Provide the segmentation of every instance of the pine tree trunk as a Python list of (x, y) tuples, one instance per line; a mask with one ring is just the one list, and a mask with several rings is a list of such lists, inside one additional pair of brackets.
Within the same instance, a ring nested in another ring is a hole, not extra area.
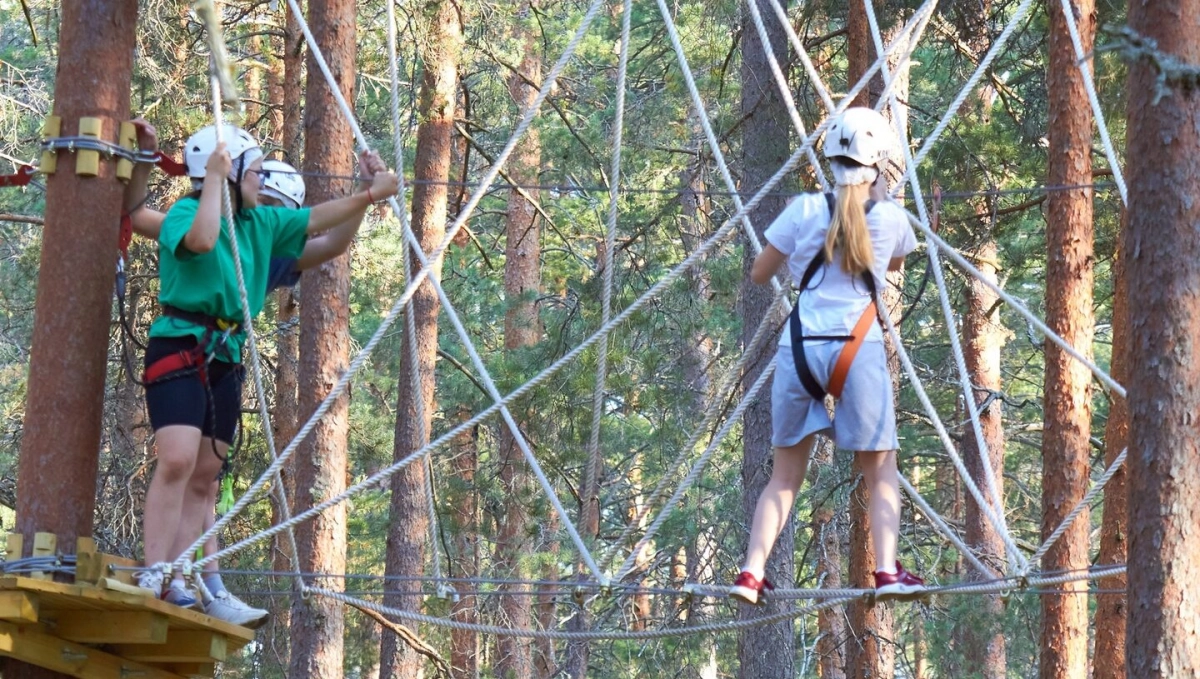
[[(992, 396), (1001, 392), (1001, 349), (1004, 342), (1004, 330), (999, 321), (998, 295), (981, 281), (970, 276), (965, 284), (968, 309), (963, 321), (964, 354), (975, 400), (971, 407), (978, 409), (987, 401), (991, 403), (978, 414), (987, 456), (986, 460), (970, 425), (965, 426), (961, 449), (965, 464), (975, 484), (987, 493), (985, 469), (990, 471), (1001, 499), (1001, 507), (993, 507), (998, 514), (1003, 512), (1003, 464), (1005, 443), (1002, 418), (1002, 402)], [(963, 624), (964, 656), (968, 667), (977, 668), (981, 679), (1003, 679), (1006, 675), (1006, 644), (1001, 626), (1004, 606), (998, 594), (985, 594), (980, 597), (969, 622)], [(985, 565), (997, 575), (1004, 573), (1005, 551), (1003, 540), (971, 495), (966, 498), (965, 529), (966, 543)], [(989, 282), (997, 283), (998, 251), (995, 241), (988, 238), (977, 250), (975, 264)], [(984, 576), (970, 568), (968, 580), (985, 580)]]
[[(1047, 340), (1044, 397), (1042, 539), (1049, 536), (1087, 492), (1090, 466), (1091, 376), (1088, 369)], [(1089, 189), (1055, 192), (1048, 195), (1046, 214), (1047, 227), (1046, 316), (1049, 327), (1086, 356), (1090, 356), (1093, 333), (1093, 192)], [(1092, 114), (1060, 4), (1051, 1), (1047, 88), (1050, 96), (1048, 185), (1086, 185), (1091, 183)], [(1044, 679), (1081, 679), (1087, 675), (1087, 597), (1083, 594), (1051, 594), (1042, 596), (1040, 676)], [(1040, 567), (1052, 572), (1085, 568), (1089, 565), (1088, 541), (1089, 523), (1086, 516), (1074, 522), (1044, 558)], [(1086, 53), (1091, 51), (1095, 23), (1094, 0), (1073, 0)], [(1065, 592), (1086, 592), (1087, 584), (1080, 582), (1055, 588)]]
[[(1200, 483), (1200, 450), (1196, 422), (1200, 384), (1200, 359), (1195, 342), (1200, 335), (1196, 280), (1200, 279), (1200, 245), (1195, 230), (1200, 218), (1200, 92), (1169, 81), (1165, 93), (1156, 84), (1157, 70), (1147, 59), (1138, 59), (1130, 64), (1128, 110), (1129, 227), (1122, 238), (1127, 260), (1130, 354), (1129, 522), (1129, 607), (1126, 672), (1133, 678), (1200, 676), (1200, 637), (1195, 633), (1200, 607), (1194, 588), (1200, 566), (1200, 522), (1196, 520)], [(1139, 34), (1157, 42), (1158, 51), (1191, 66), (1200, 63), (1200, 0), (1162, 0), (1130, 3), (1128, 23)]]
[[(1097, 595), (1092, 679), (1125, 679), (1127, 576), (1123, 574), (1096, 581), (1096, 588), (1113, 591)], [(1117, 471), (1105, 487), (1098, 566), (1127, 563), (1128, 510), (1127, 505), (1127, 466)], [(1118, 248), (1113, 263), (1112, 348), (1111, 374), (1120, 384), (1128, 386), (1130, 339), (1126, 254), (1122, 243), (1118, 240)], [(1110, 408), (1105, 430), (1105, 466), (1110, 466), (1114, 460), (1129, 444), (1129, 406), (1126, 398), (1113, 394), (1109, 398)], [(1127, 215), (1122, 216), (1122, 229), (1127, 228)]]
[[(539, 341), (542, 334), (536, 298), (540, 288), (540, 218), (531, 200), (514, 190), (509, 193), (506, 221), (506, 250), (504, 283), (507, 306), (505, 317), (505, 350), (512, 351), (531, 346)], [(522, 563), (534, 546), (530, 538), (528, 502), (535, 493), (523, 456), (511, 432), (505, 426), (500, 433), (501, 460), (500, 479), (506, 502), (497, 538), (497, 566), (509, 577), (528, 579), (531, 574)], [(522, 24), (517, 36), (524, 53), (518, 71), (509, 77), (508, 92), (519, 110), (525, 109), (536, 97), (537, 89), (529, 84), (541, 82), (540, 46), (530, 28)], [(495, 668), (499, 679), (524, 679), (533, 675), (533, 656), (529, 640), (503, 636), (498, 642), (499, 655)], [(536, 184), (541, 162), (541, 147), (536, 128), (531, 128), (517, 146), (508, 162), (508, 174), (517, 184)], [(531, 628), (533, 620), (530, 596), (502, 596), (500, 605), (507, 624), (519, 628)], [(519, 13), (523, 18), (529, 11), (529, 4), (522, 2)], [(538, 200), (538, 192), (532, 189), (527, 195), (533, 200)], [(518, 415), (518, 425), (525, 419)]]
[[(839, 522), (830, 499), (813, 509), (813, 538), (817, 547), (816, 577), (820, 588), (833, 589), (842, 588), (842, 542)], [(835, 608), (818, 611), (818, 632), (820, 637), (816, 645), (821, 679), (846, 679), (845, 641), (846, 637), (845, 610)], [(837, 482), (833, 460), (834, 448), (833, 441), (821, 436), (814, 450), (812, 469), (814, 497), (829, 498)]]
[[(453, 462), (455, 478), (462, 487), (453, 504), (451, 533), (454, 552), (451, 576), (458, 578), (472, 578), (478, 576), (479, 562), (479, 530), (477, 516), (477, 491), (475, 480), (478, 462), (478, 427), (460, 435), (454, 442)], [(455, 629), (450, 632), (450, 665), (453, 679), (476, 679), (479, 675), (479, 639), (475, 632)], [(473, 625), (478, 622), (477, 599), (474, 594), (464, 594), (452, 606), (451, 619)], [(470, 418), (470, 411), (464, 408), (457, 414), (460, 422)]]
[[(332, 388), (349, 363), (349, 254), (345, 254), (305, 273), (302, 287), (299, 391), (301, 413), (312, 413)], [(347, 485), (348, 395), (341, 396), (301, 446), (295, 458), (296, 509), (301, 512), (342, 492)], [(344, 606), (321, 596), (299, 600), (293, 609), (290, 676), (339, 676), (343, 671)], [(311, 172), (346, 176), (354, 172), (352, 132), (334, 104), (333, 95), (323, 78), (310, 78), (305, 95), (305, 170)], [(308, 7), (311, 30), (347, 100), (353, 101), (356, 48), (356, 7), (353, 0), (310, 0)], [(346, 568), (346, 506), (343, 502), (295, 528), (300, 566), (303, 572), (344, 573)], [(309, 178), (306, 184), (310, 203), (317, 204), (346, 195), (355, 187), (336, 180)], [(309, 72), (316, 72), (315, 64), (310, 63)], [(327, 583), (334, 588), (343, 583)]]
[[(445, 237), (449, 178), (457, 86), (457, 71), (463, 43), (461, 16), (455, 3), (443, 0), (431, 0), (421, 5), (421, 11), (429, 20), (429, 33), (423, 55), (424, 63), (418, 104), (420, 121), (414, 165), (415, 181), (412, 194), (412, 230), (422, 249), (429, 254)], [(402, 460), (426, 443), (435, 406), (434, 375), (437, 346), (439, 301), (431, 283), (425, 280), (410, 300), (412, 329), (406, 318), (401, 347), (394, 460)], [(424, 575), (429, 528), (425, 490), (426, 464), (418, 459), (393, 477), (386, 574), (401, 576)], [(380, 677), (403, 679), (419, 676), (423, 659), (391, 632), (382, 633)], [(395, 608), (419, 612), (421, 596), (392, 594), (388, 600)], [(413, 589), (406, 582), (395, 582), (384, 586), (393, 591)], [(408, 265), (413, 273), (421, 267), (415, 255), (409, 254)], [(441, 262), (431, 262), (431, 276), (440, 278)], [(419, 388), (414, 388), (414, 372), (420, 376)], [(419, 400), (424, 419), (417, 417)]]
[[(769, 68), (766, 49), (749, 17), (744, 17), (742, 30), (741, 109), (745, 119), (742, 130), (742, 188), (749, 191), (757, 190), (787, 160), (790, 138), (788, 117), (778, 88)], [(790, 678), (794, 676), (794, 623), (788, 620), (740, 632), (738, 638), (739, 677), (746, 679)], [(761, 396), (743, 415), (742, 505), (747, 524), (753, 516), (757, 502), (770, 477), (772, 451), (770, 399)], [(751, 284), (748, 275), (754, 252), (747, 246), (743, 266), (744, 272), (739, 303), (739, 316), (743, 319), (742, 348), (746, 347), (770, 307), (773, 292), (770, 287)], [(778, 587), (792, 587), (794, 580), (795, 521), (792, 516), (785, 525), (767, 563), (766, 576)], [(768, 2), (758, 1), (774, 55), (782, 65), (788, 61), (789, 47), (785, 34)], [(785, 206), (784, 200), (777, 195), (765, 198), (750, 216), (760, 239), (766, 228)], [(739, 618), (745, 619), (779, 611), (791, 603), (769, 602), (763, 609), (755, 610), (746, 605), (739, 605)], [(759, 361), (743, 379), (743, 390), (754, 383), (767, 361)]]
[[(294, 439), (298, 426), (298, 376), (299, 354), (298, 300), (294, 288), (281, 288), (275, 294), (277, 312), (275, 320), (277, 325), (292, 328), (279, 335), (276, 344), (275, 400), (271, 417), (276, 444), (281, 448)], [(277, 140), (291, 139), (299, 141), (302, 132), (299, 106), (301, 57), (288, 51), (288, 45), (294, 45), (293, 33), (299, 33), (295, 18), (288, 7), (284, 7), (287, 26), (282, 42), (282, 59), (273, 58), (269, 75), (269, 96), (271, 108), (271, 136)], [(285, 672), (290, 663), (290, 639), (291, 603), (288, 599), (272, 598), (270, 626), (267, 637), (270, 641), (270, 660)], [(274, 570), (284, 572), (291, 570), (291, 541), (285, 533), (272, 537), (272, 562)], [(279, 470), (286, 497), (291, 501), (295, 495), (295, 455)], [(283, 520), (283, 512), (272, 494), (272, 522), (275, 526)], [(291, 579), (273, 578), (272, 590), (292, 586)]]

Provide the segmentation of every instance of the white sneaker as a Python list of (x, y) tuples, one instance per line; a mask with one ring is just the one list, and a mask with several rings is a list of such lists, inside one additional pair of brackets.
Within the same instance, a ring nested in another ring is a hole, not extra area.
[(161, 597), (163, 588), (164, 575), (162, 571), (157, 569), (150, 569), (137, 572), (135, 576), (138, 587), (145, 589), (148, 596), (152, 596), (157, 599)]
[(205, 613), (210, 616), (234, 624), (256, 630), (268, 621), (269, 611), (252, 607), (227, 591), (220, 591), (205, 606)]

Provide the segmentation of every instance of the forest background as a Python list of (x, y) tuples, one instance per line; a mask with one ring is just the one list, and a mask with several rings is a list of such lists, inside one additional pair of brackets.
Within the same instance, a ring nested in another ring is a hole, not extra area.
[[(600, 324), (621, 3), (607, 4), (500, 180), (529, 188), (490, 190), (444, 259), (441, 280), (503, 394), (510, 392), (587, 338)], [(515, 595), (511, 587), (458, 583), (459, 601), (438, 598), (435, 583), (392, 580), (385, 596), (380, 575), (430, 575), (436, 556), (443, 575), (567, 581), (577, 577), (575, 550), (519, 459), (501, 421), (493, 417), (430, 460), (439, 533), (430, 545), (420, 492), (424, 469), (400, 475), (392, 486), (354, 497), (325, 548), (344, 551), (346, 577), (319, 582), (436, 615), (504, 625), (638, 630), (747, 616), (724, 601), (648, 593), (597, 598), (582, 617), (569, 585), (545, 584)], [(752, 651), (758, 630), (650, 641), (512, 642), (425, 626), (412, 629), (456, 676), (681, 676), (856, 676), (855, 668), (910, 677), (1044, 676), (1049, 634), (1081, 640), (1098, 676), (1109, 669), (1099, 596), (1115, 586), (1101, 582), (1092, 593), (959, 597), (797, 618), (766, 658)], [(753, 302), (742, 270), (749, 245), (738, 237), (609, 336), (599, 465), (588, 490), (595, 348), (511, 408), (560, 496), (598, 553), (632, 548), (655, 487), (715, 401), (732, 410), (738, 395), (715, 389), (742, 353)], [(918, 174), (924, 186), (941, 185), (940, 233), (1040, 316), (1048, 316), (1048, 205), (1061, 191), (1039, 188), (1051, 183), (1053, 1), (1024, 20)], [(565, 45), (587, 7), (578, 2), (461, 3), (398, 3), (404, 176), (423, 177), (421, 132), (440, 121), (432, 93), (450, 77), (445, 178), (415, 183), (416, 202), (442, 191), (450, 222), (505, 143), (531, 90)], [(613, 258), (613, 310), (623, 310), (734, 212), (690, 104), (684, 80), (655, 6), (633, 4), (618, 230)], [(956, 325), (948, 329), (921, 250), (897, 283), (895, 317), (930, 397), (966, 454), (973, 434), (950, 354), (949, 332), (982, 332), (966, 350), (996, 355), (999, 381), (978, 386), (976, 406), (998, 422), (1008, 529), (1027, 556), (1039, 545), (1056, 489), (1043, 481), (1047, 353), (1042, 336), (1010, 308), (984, 300), (970, 279), (948, 268), (947, 286)], [(221, 677), (299, 676), (305, 658), (322, 657), (329, 676), (371, 677), (440, 671), (372, 618), (349, 608), (335, 624), (292, 596), (280, 549), (268, 541), (223, 562), (232, 590), (277, 614), (255, 644), (221, 667)], [(413, 448), (413, 437), (438, 436), (492, 403), (454, 332), (435, 326), (435, 373), (421, 393), (432, 431), (415, 432), (404, 324), (386, 337), (351, 387), (343, 444), (320, 438), (300, 453), (320, 468), (328, 445), (346, 455), (340, 486), (361, 481)], [(797, 141), (778, 102), (749, 85), (765, 62), (742, 4), (706, 1), (672, 4), (688, 60), (740, 190), (749, 196), (775, 168), (761, 149), (786, 155)], [(135, 239), (128, 265), (127, 339), (114, 309), (95, 529), (102, 551), (139, 556), (140, 508), (155, 456), (140, 389), (128, 376), (155, 309), (156, 245)], [(745, 462), (763, 428), (738, 425), (637, 563), (632, 582), (669, 591), (686, 582), (725, 583), (738, 568), (763, 464)], [(230, 3), (223, 18), (243, 95), (241, 123), (285, 159), (311, 170), (320, 160), (304, 156), (305, 135), (321, 114), (300, 94), (325, 86), (308, 62), (285, 3)], [(35, 186), (0, 191), (0, 502), (5, 529), (11, 526), (38, 265), (43, 193)], [(163, 149), (179, 158), (183, 139), (211, 119), (204, 34), (185, 3), (141, 2), (131, 107), (158, 127)], [(0, 157), (12, 168), (35, 157), (55, 82), (57, 4), (0, 1)], [(1017, 1), (942, 2), (917, 48), (899, 99), (914, 148), (935, 124), (1018, 5)], [(798, 503), (793, 570), (796, 586), (833, 586), (862, 577), (861, 499), (848, 456), (821, 454)], [(405, 253), (396, 216), (383, 207), (371, 212), (348, 259), (349, 292), (319, 302), (348, 314), (349, 351), (357, 351), (404, 288)], [(276, 295), (258, 324), (277, 440), (286, 441), (314, 402), (299, 385), (328, 369), (318, 350), (302, 350), (307, 291)], [(898, 404), (903, 471), (942, 516), (968, 537), (978, 514), (906, 380)], [(372, 147), (394, 159), (384, 4), (349, 4), (357, 23), (352, 104)], [(1095, 162), (1094, 215), (1094, 293), (1079, 313), (1095, 334), (1089, 349), (1102, 367), (1110, 367), (1120, 202), (1097, 144)], [(865, 39), (860, 9), (832, 1), (789, 8), (789, 18), (835, 97), (847, 90)], [(901, 549), (914, 570), (943, 583), (969, 576), (961, 558), (906, 501)], [(1085, 388), (1083, 478), (1098, 476), (1115, 452), (1106, 434), (1111, 403), (1103, 390)], [(1117, 147), (1124, 143), (1125, 66), (1114, 52), (1100, 51), (1094, 62), (1096, 86)], [(240, 492), (269, 461), (252, 390), (247, 388), (243, 439), (232, 470)], [(777, 44), (801, 115), (811, 129), (826, 115), (821, 99), (791, 51)], [(277, 521), (278, 509), (263, 501), (236, 518), (223, 537), (229, 545)], [(1055, 598), (1081, 602), (1084, 626), (1048, 632), (1044, 604)], [(1087, 29), (1124, 22), (1123, 2), (1083, 6)], [(885, 36), (892, 36), (918, 3), (876, 2)], [(1083, 540), (1086, 567), (1100, 548), (1103, 505), (1095, 504)], [(152, 204), (164, 208), (187, 189), (182, 182), (155, 175)], [(815, 190), (816, 175), (804, 168), (785, 179), (783, 192)], [(349, 143), (327, 162), (351, 169)], [(416, 305), (426, 332), (438, 307)], [(311, 618), (322, 619), (313, 636), (294, 633)], [(326, 191), (347, 192), (352, 182), (329, 178)], [(415, 227), (430, 209), (413, 204)], [(757, 352), (756, 371), (773, 353)]]

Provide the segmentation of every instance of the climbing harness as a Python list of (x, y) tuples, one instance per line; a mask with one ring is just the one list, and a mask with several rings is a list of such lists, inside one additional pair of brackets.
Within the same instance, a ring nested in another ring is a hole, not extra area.
[(170, 305), (162, 305), (162, 315), (206, 328), (205, 332), (194, 348), (174, 353), (164, 357), (147, 366), (142, 379), (146, 386), (185, 374), (196, 374), (207, 385), (207, 366), (216, 356), (218, 351), (223, 350), (229, 338), (240, 331), (241, 327), (238, 323), (195, 312), (186, 311)]
[[(823, 401), (827, 393), (836, 399), (840, 397), (851, 365), (872, 324), (878, 317), (876, 285), (871, 271), (864, 271), (861, 277), (870, 294), (871, 301), (857, 322), (851, 335), (804, 335), (799, 313), (799, 298), (793, 307), (789, 320), (789, 330), (792, 342), (792, 352), (797, 374), (806, 391), (817, 401)], [(837, 359), (827, 389), (822, 386), (812, 373), (807, 364), (804, 347), (805, 341), (841, 341), (846, 342)], [(808, 290), (811, 281), (817, 272), (826, 264), (823, 247), (810, 262), (800, 282), (800, 295)], [(825, 193), (832, 219), (835, 210), (835, 198), (833, 193)], [(868, 213), (873, 206), (874, 201), (869, 201), (866, 207)]]

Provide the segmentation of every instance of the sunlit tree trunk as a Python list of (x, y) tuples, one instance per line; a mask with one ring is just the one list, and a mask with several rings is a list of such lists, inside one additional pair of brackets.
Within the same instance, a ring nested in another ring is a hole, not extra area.
[[(478, 427), (461, 434), (454, 442), (453, 459), (455, 487), (450, 533), (454, 552), (451, 562), (451, 577), (470, 578), (478, 576), (479, 560), (479, 537), (477, 491), (475, 480), (478, 462)], [(474, 679), (479, 676), (479, 639), (475, 632), (453, 628), (450, 633), (452, 679)], [(478, 622), (477, 596), (465, 592), (451, 607), (451, 619), (470, 625)], [(470, 411), (464, 408), (458, 414), (459, 421), (470, 419)]]
[[(1143, 57), (1130, 63), (1128, 109), (1129, 222), (1123, 240), (1128, 266), (1130, 435), (1129, 502), (1127, 674), (1138, 679), (1200, 676), (1200, 636), (1195, 633), (1200, 607), (1194, 584), (1200, 574), (1200, 509), (1200, 441), (1196, 420), (1200, 405), (1200, 361), (1196, 343), (1200, 333), (1200, 304), (1197, 295), (1200, 272), (1200, 242), (1195, 235), (1200, 219), (1200, 96), (1193, 84), (1173, 82), (1157, 85), (1158, 67)], [(1200, 0), (1161, 0), (1129, 3), (1128, 25), (1140, 35), (1156, 42), (1161, 59), (1171, 57), (1190, 67), (1200, 63)]]
[[(432, 0), (419, 4), (419, 10), (428, 22), (428, 33), (422, 49), (423, 65), (418, 104), (420, 121), (414, 163), (411, 228), (421, 248), (429, 254), (444, 240), (447, 218), (448, 187), (458, 80), (457, 72), (463, 44), (462, 17), (456, 4), (447, 0)], [(435, 404), (434, 373), (437, 348), (439, 301), (430, 280), (420, 285), (411, 299), (402, 332), (394, 460), (404, 459), (427, 442)], [(430, 521), (426, 501), (426, 464), (418, 459), (393, 477), (386, 571), (388, 575), (415, 576), (424, 574)], [(418, 676), (422, 666), (421, 657), (391, 632), (382, 633), (380, 676), (389, 679), (405, 679)], [(389, 597), (389, 603), (398, 609), (420, 611), (421, 596), (406, 594)], [(409, 272), (417, 272), (421, 266), (414, 253), (408, 252)], [(411, 589), (406, 582), (392, 582), (384, 586), (392, 590)], [(441, 261), (433, 261), (430, 276), (440, 278)]]
[[(345, 254), (305, 273), (302, 287), (299, 390), (301, 414), (314, 412), (349, 364), (349, 254)], [(303, 511), (341, 493), (346, 487), (348, 462), (349, 398), (345, 394), (334, 403), (301, 446), (295, 458), (296, 509)], [(291, 676), (335, 676), (343, 672), (344, 606), (321, 596), (295, 600), (292, 618), (290, 672)], [(333, 103), (333, 94), (323, 78), (309, 78), (305, 95), (305, 170), (330, 175), (346, 175), (354, 172), (352, 132)], [(309, 0), (309, 21), (314, 35), (345, 97), (352, 102), (356, 53), (356, 4), (351, 0)], [(295, 528), (300, 567), (303, 572), (342, 573), (346, 568), (346, 505), (342, 503)], [(319, 203), (346, 195), (355, 188), (345, 182), (311, 177), (306, 183), (310, 202)], [(340, 581), (325, 586), (342, 587)]]
[[(1042, 538), (1046, 539), (1086, 494), (1090, 472), (1091, 376), (1088, 369), (1049, 341), (1045, 343), (1043, 463)], [(1093, 333), (1093, 193), (1090, 188), (1049, 193), (1046, 205), (1047, 230), (1046, 315), (1049, 327), (1086, 356), (1090, 356)], [(1086, 185), (1091, 183), (1092, 114), (1060, 2), (1049, 2), (1050, 25), (1047, 88), (1050, 95), (1048, 185)], [(1062, 592), (1085, 592), (1085, 581), (1052, 588), (1060, 592), (1042, 596), (1040, 676), (1044, 679), (1081, 679), (1087, 675), (1087, 596)], [(1040, 567), (1051, 572), (1086, 568), (1089, 564), (1088, 541), (1089, 523), (1086, 516), (1073, 523), (1044, 558)], [(1095, 19), (1094, 0), (1072, 0), (1086, 52), (1091, 50)]]

